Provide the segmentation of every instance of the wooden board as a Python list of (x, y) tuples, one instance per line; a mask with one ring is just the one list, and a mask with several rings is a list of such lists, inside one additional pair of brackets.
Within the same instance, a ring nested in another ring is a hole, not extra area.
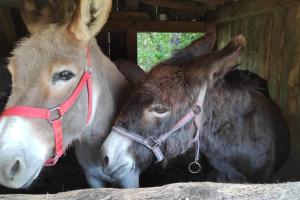
[(49, 200), (77, 200), (81, 199), (88, 200), (94, 200), (98, 199), (109, 200), (160, 200), (180, 199), (185, 200), (204, 200), (208, 199), (213, 200), (264, 200), (274, 199), (289, 200), (296, 200), (300, 199), (300, 185), (299, 181), (294, 183), (254, 185), (244, 184), (233, 184), (211, 183), (181, 183), (152, 188), (128, 189), (95, 189), (79, 190), (55, 194), (33, 195), (0, 195), (0, 199), (5, 200), (38, 200), (42, 199)]
[(174, 0), (139, 0), (140, 3), (143, 3), (153, 5), (155, 6), (156, 5), (163, 7), (179, 10), (187, 12), (191, 12), (201, 14), (199, 13), (203, 14), (210, 9), (210, 6), (208, 4), (204, 4), (190, 1)]
[(140, 21), (118, 20), (109, 20), (109, 22), (105, 25), (104, 30), (105, 31), (126, 31), (130, 29), (134, 29), (138, 31), (139, 32), (205, 32), (206, 30), (207, 24), (204, 22), (193, 22), (187, 21), (187, 22), (165, 21)]
[(8, 56), (8, 52), (10, 52), (13, 46), (13, 44), (18, 38), (16, 34), (15, 26), (9, 8), (2, 6), (0, 6), (0, 31), (1, 47), (3, 56)]
[(257, 73), (262, 77), (268, 80), (268, 84), (271, 96), (280, 107), (289, 125), (291, 133), (291, 154), (288, 162), (280, 173), (281, 180), (300, 180), (300, 84), (300, 1), (289, 0), (289, 1), (268, 0), (264, 1), (255, 0), (249, 1), (241, 0), (237, 2), (228, 4), (214, 13), (216, 17), (218, 34), (218, 47), (221, 48), (235, 35), (242, 34), (246, 37), (247, 43), (247, 48), (241, 59), (242, 68)]
[(213, 12), (210, 12), (208, 16), (209, 20), (214, 21), (216, 21), (216, 23), (221, 23), (246, 18), (252, 16), (256, 16), (268, 13), (273, 13), (278, 11), (282, 9), (283, 8), (287, 8), (295, 6), (300, 5), (300, 1), (298, 0), (290, 0), (286, 1), (278, 0), (262, 0), (264, 1), (256, 0), (238, 0), (240, 1), (232, 2), (227, 4)]
[(115, 20), (128, 20), (139, 21), (137, 20), (144, 21), (151, 20), (151, 16), (148, 13), (144, 12), (140, 12), (126, 11), (128, 12), (122, 11), (117, 11), (119, 12), (115, 12), (111, 13), (110, 18), (110, 19)]

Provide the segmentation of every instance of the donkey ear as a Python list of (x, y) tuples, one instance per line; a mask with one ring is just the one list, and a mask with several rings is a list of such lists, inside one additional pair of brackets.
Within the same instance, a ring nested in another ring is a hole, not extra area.
[(40, 8), (35, 0), (24, 0), (21, 7), (21, 14), (27, 28), (30, 33), (32, 34), (39, 31), (40, 30), (42, 25), (40, 24), (39, 23), (39, 19), (41, 15), (40, 12)]
[(231, 39), (231, 41), (221, 50), (216, 54), (216, 62), (213, 63), (209, 68), (207, 74), (209, 81), (212, 84), (218, 80), (218, 79), (222, 78), (237, 65), (240, 59), (242, 53), (246, 46), (246, 41), (244, 37), (245, 36), (240, 35)]
[(204, 36), (196, 40), (195, 40), (188, 46), (183, 50), (185, 50), (193, 57), (197, 57), (201, 55), (205, 54), (211, 51), (215, 45), (216, 41), (216, 35), (215, 31), (211, 30), (209, 30)]
[(81, 44), (85, 44), (101, 30), (104, 25), (107, 21), (112, 5), (112, 0), (79, 0), (77, 2), (75, 11), (71, 21), (69, 24), (67, 29), (69, 34), (77, 41)]
[(230, 71), (234, 68), (239, 61), (242, 52), (246, 46), (246, 42), (243, 36), (239, 35), (231, 39), (231, 41), (221, 50), (215, 53), (207, 54), (200, 57), (195, 60), (190, 66), (186, 68), (185, 77), (189, 80), (192, 85), (196, 84), (197, 85), (201, 84), (204, 81), (208, 81), (208, 86), (213, 86), (216, 81), (222, 78)]
[(172, 57), (162, 63), (164, 63), (174, 65), (179, 65), (177, 64), (185, 65), (189, 63), (201, 55), (209, 53), (213, 48), (215, 44), (216, 40), (216, 35), (215, 31), (208, 31), (204, 36), (198, 39), (194, 40), (191, 44), (184, 48), (176, 52)]

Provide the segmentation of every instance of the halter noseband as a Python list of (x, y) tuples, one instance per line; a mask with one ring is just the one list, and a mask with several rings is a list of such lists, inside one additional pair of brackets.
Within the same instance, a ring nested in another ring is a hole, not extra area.
[(199, 136), (200, 132), (200, 119), (201, 109), (203, 102), (206, 90), (206, 85), (202, 94), (200, 91), (197, 101), (194, 105), (193, 109), (192, 109), (172, 127), (170, 131), (165, 133), (161, 135), (157, 138), (151, 136), (147, 138), (145, 138), (138, 134), (133, 132), (129, 132), (129, 131), (120, 126), (115, 126), (111, 129), (118, 134), (123, 136), (135, 142), (145, 146), (152, 151), (156, 158), (156, 162), (161, 162), (165, 158), (160, 147), (171, 135), (183, 127), (192, 120), (194, 121), (196, 128), (196, 133), (193, 142), (195, 142), (195, 160), (189, 164), (188, 168), (191, 173), (199, 173), (201, 170), (201, 166), (199, 162), (200, 156), (200, 140)]
[(88, 124), (90, 120), (92, 112), (92, 79), (91, 81), (92, 75), (92, 64), (89, 50), (87, 47), (87, 54), (86, 52), (87, 61), (87, 65), (85, 71), (82, 76), (77, 86), (74, 90), (72, 94), (65, 102), (58, 106), (52, 109), (38, 108), (26, 106), (15, 106), (5, 109), (0, 118), (1, 119), (8, 116), (15, 116), (47, 120), (52, 127), (54, 132), (55, 150), (55, 156), (47, 160), (44, 165), (47, 166), (54, 166), (57, 162), (59, 158), (63, 155), (63, 127), (62, 121), (65, 114), (71, 109), (81, 93), (85, 85), (86, 85), (88, 93), (88, 110), (87, 119), (86, 123)]

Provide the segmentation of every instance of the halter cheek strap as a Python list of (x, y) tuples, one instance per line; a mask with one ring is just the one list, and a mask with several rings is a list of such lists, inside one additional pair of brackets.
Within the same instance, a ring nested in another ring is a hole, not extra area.
[(45, 162), (45, 166), (52, 166), (56, 164), (58, 160), (63, 154), (64, 150), (63, 145), (63, 125), (62, 121), (65, 114), (72, 108), (85, 86), (87, 87), (88, 95), (88, 112), (86, 122), (88, 124), (90, 120), (92, 112), (92, 84), (91, 59), (89, 49), (87, 49), (87, 66), (77, 86), (70, 97), (63, 103), (59, 106), (52, 109), (37, 108), (33, 107), (21, 106), (16, 106), (5, 109), (0, 118), (11, 116), (11, 117), (16, 116), (29, 118), (42, 119), (47, 120), (50, 125), (51, 125), (54, 132), (55, 150), (55, 156), (49, 159)]
[(145, 146), (151, 150), (154, 154), (156, 158), (156, 162), (161, 162), (165, 157), (162, 152), (160, 147), (171, 135), (184, 126), (194, 118), (195, 114), (191, 111), (186, 115), (178, 122), (176, 124), (170, 131), (161, 135), (160, 137), (156, 138), (151, 136), (147, 138), (145, 138), (133, 132), (130, 132), (123, 128), (119, 126), (115, 126), (111, 129), (115, 132), (129, 139)]

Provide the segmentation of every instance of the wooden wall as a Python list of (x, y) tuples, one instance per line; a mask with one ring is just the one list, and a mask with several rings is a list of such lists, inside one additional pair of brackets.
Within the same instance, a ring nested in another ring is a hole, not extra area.
[(271, 96), (281, 108), (288, 123), (291, 131), (291, 152), (289, 160), (281, 171), (279, 177), (283, 180), (290, 180), (288, 181), (300, 180), (300, 1), (294, 0), (285, 1), (275, 0), (251, 0), (240, 0), (237, 2), (229, 4), (209, 15), (210, 20), (216, 20), (217, 24), (218, 40), (217, 44), (218, 48), (223, 47), (229, 40), (233, 36), (242, 34), (246, 37), (248, 46), (246, 51), (242, 58), (242, 64), (241, 68), (256, 72), (268, 81)]

